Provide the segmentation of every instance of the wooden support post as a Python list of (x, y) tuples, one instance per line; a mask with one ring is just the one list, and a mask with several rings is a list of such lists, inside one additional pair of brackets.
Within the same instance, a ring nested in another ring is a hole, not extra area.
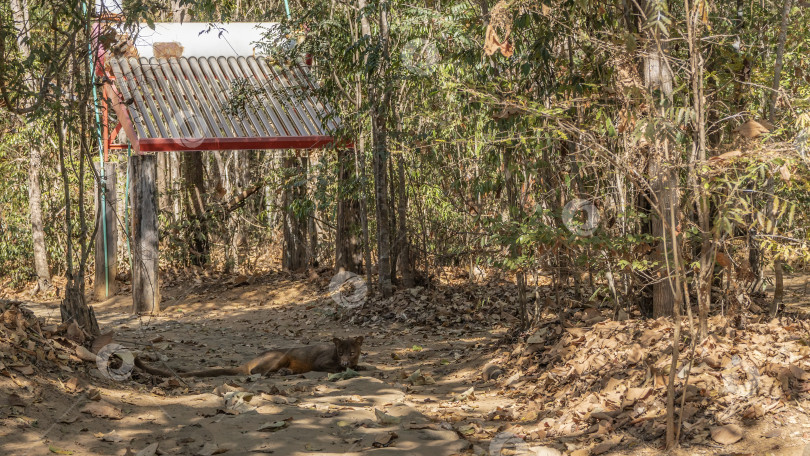
[(150, 313), (158, 313), (160, 309), (160, 293), (158, 273), (158, 247), (157, 188), (156, 184), (157, 174), (157, 161), (155, 155), (134, 155), (130, 157), (132, 229), (132, 245), (133, 265), (132, 277), (133, 313), (137, 314)]
[[(116, 173), (117, 167), (115, 163), (104, 163), (104, 181), (102, 185), (96, 184), (96, 205), (98, 229), (95, 240), (95, 265), (94, 296), (96, 300), (105, 300), (116, 293), (115, 278), (117, 274), (118, 227), (116, 213), (117, 203), (116, 182), (117, 184)], [(105, 194), (105, 208), (101, 208), (103, 190)], [(100, 166), (96, 164), (97, 171), (100, 177)], [(105, 260), (105, 237), (106, 239), (106, 263)]]

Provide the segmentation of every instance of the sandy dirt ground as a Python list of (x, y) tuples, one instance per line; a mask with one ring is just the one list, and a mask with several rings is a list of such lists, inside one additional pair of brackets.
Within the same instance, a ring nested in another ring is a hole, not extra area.
[[(274, 375), (264, 378), (239, 376), (204, 379), (162, 379), (120, 366), (116, 378), (110, 378), (91, 366), (85, 371), (53, 371), (49, 381), (0, 377), (0, 388), (19, 391), (9, 403), (21, 412), (2, 420), (0, 431), (0, 455), (150, 455), (155, 454), (188, 455), (336, 455), (391, 454), (426, 455), (486, 454), (493, 444), (501, 448), (496, 455), (525, 454), (536, 456), (571, 454), (562, 441), (555, 448), (516, 442), (508, 424), (489, 419), (491, 412), (516, 405), (496, 382), (482, 378), (483, 370), (499, 348), (506, 330), (471, 326), (459, 328), (421, 327), (381, 320), (361, 327), (342, 323), (335, 314), (339, 309), (321, 284), (310, 277), (271, 272), (258, 276), (222, 280), (204, 277), (163, 287), (162, 314), (150, 318), (130, 315), (131, 298), (125, 291), (108, 301), (92, 304), (103, 332), (114, 330), (114, 341), (126, 350), (151, 356), (159, 366), (188, 370), (212, 366), (235, 366), (267, 349), (329, 341), (333, 337), (364, 335), (361, 377), (329, 382), (326, 374)], [(768, 454), (789, 456), (810, 455), (810, 423), (802, 402), (793, 409), (758, 423), (738, 445), (686, 447), (675, 454)], [(643, 455), (662, 454), (657, 442), (628, 441), (604, 454)], [(55, 324), (60, 320), (57, 301), (29, 305), (36, 314)], [(790, 293), (800, 293), (803, 283), (790, 283)]]

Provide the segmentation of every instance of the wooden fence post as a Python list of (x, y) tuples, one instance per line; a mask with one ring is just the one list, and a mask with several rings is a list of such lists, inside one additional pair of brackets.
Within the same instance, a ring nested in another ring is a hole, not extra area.
[(158, 313), (160, 309), (160, 293), (158, 271), (158, 254), (159, 240), (157, 210), (157, 161), (155, 155), (132, 155), (130, 159), (132, 227), (132, 253), (133, 257), (132, 286), (133, 305), (132, 312), (136, 314), (151, 313)]
[[(98, 225), (95, 241), (95, 265), (94, 296), (96, 300), (104, 300), (115, 294), (116, 288), (118, 235), (118, 229), (116, 213), (117, 203), (116, 185), (117, 181), (116, 171), (117, 167), (115, 163), (104, 163), (104, 173), (105, 181), (102, 186), (96, 183), (96, 206)], [(105, 191), (105, 209), (101, 208), (101, 191)], [(96, 168), (100, 176), (100, 166), (96, 163)], [(105, 266), (105, 237), (106, 239), (106, 269)]]

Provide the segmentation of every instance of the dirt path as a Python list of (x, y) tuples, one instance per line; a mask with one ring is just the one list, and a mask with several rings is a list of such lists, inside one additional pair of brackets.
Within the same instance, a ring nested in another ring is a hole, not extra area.
[[(119, 380), (106, 379), (93, 368), (77, 392), (40, 390), (42, 395), (25, 412), (36, 424), (25, 432), (2, 432), (0, 454), (48, 454), (63, 450), (83, 454), (126, 454), (127, 448), (136, 453), (154, 443), (166, 454), (216, 454), (227, 449), (227, 454), (404, 454), (455, 455), (471, 446), (450, 427), (434, 423), (416, 405), (440, 402), (468, 388), (469, 379), (477, 375), (476, 364), (481, 345), (491, 343), (497, 334), (458, 330), (439, 335), (415, 327), (381, 324), (371, 328), (352, 327), (334, 321), (335, 306), (318, 287), (271, 274), (249, 283), (198, 283), (164, 290), (164, 309), (159, 317), (139, 318), (129, 315), (130, 296), (124, 295), (93, 305), (103, 331), (115, 330), (115, 341), (128, 349), (152, 353), (172, 367), (184, 369), (237, 364), (269, 348), (328, 341), (335, 335), (366, 335), (361, 363), (369, 368), (358, 378), (329, 383), (324, 373), (263, 378), (229, 377), (184, 381), (157, 379), (137, 372)], [(90, 402), (86, 391), (96, 388), (101, 394), (98, 403), (121, 410), (122, 419), (110, 419), (79, 412)], [(419, 368), (437, 380), (436, 385), (414, 386), (404, 379)], [(56, 323), (59, 314), (55, 303), (30, 306), (35, 313)], [(217, 394), (224, 387), (230, 391), (223, 397)], [(73, 373), (61, 374), (66, 382)]]
[[(232, 377), (182, 381), (158, 378), (135, 371), (116, 379), (107, 378), (90, 364), (81, 365), (86, 371), (51, 371), (43, 383), (21, 376), (0, 379), (0, 387), (20, 396), (7, 399), (14, 412), (0, 422), (0, 454), (150, 455), (155, 454), (188, 455), (226, 454), (325, 455), (395, 454), (426, 455), (482, 454), (548, 456), (563, 454), (594, 454), (569, 438), (552, 438), (556, 450), (533, 443), (546, 441), (537, 406), (503, 377), (493, 382), (481, 378), (486, 363), (503, 358), (503, 329), (484, 328), (481, 324), (416, 326), (412, 317), (372, 319), (361, 327), (344, 323), (335, 316), (341, 309), (328, 297), (324, 279), (273, 272), (253, 277), (204, 277), (164, 285), (162, 314), (144, 319), (129, 314), (131, 299), (126, 293), (94, 306), (102, 331), (114, 330), (116, 342), (128, 350), (144, 353), (178, 369), (236, 365), (268, 349), (327, 341), (334, 336), (364, 335), (361, 377), (331, 383), (323, 373), (262, 378)], [(810, 436), (810, 419), (804, 411), (810, 403), (801, 397), (799, 402), (745, 430), (746, 438), (734, 446), (687, 445), (676, 454), (770, 454), (782, 456), (804, 456)], [(625, 435), (622, 444), (601, 454), (640, 456), (662, 454), (659, 446)], [(36, 314), (54, 323), (59, 321), (58, 303), (29, 305)], [(592, 434), (606, 440), (612, 438), (609, 430)], [(556, 410), (557, 416), (578, 411)], [(546, 409), (543, 416), (556, 416)]]

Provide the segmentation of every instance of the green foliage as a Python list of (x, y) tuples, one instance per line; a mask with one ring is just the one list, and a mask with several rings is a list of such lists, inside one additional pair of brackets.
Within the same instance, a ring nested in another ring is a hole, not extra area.
[[(540, 271), (560, 279), (588, 270), (600, 281), (609, 269), (625, 284), (621, 292), (632, 300), (654, 279), (662, 261), (650, 254), (660, 242), (649, 227), (657, 220), (651, 188), (658, 175), (651, 165), (667, 146), (670, 158), (660, 166), (677, 174), (683, 251), (692, 251), (707, 237), (719, 247), (754, 230), (768, 257), (807, 261), (810, 206), (806, 141), (810, 136), (810, 29), (794, 10), (788, 34), (777, 125), (766, 137), (744, 142), (734, 130), (745, 120), (762, 118), (768, 106), (779, 20), (773, 2), (745, 3), (741, 22), (734, 3), (703, 3), (698, 22), (707, 32), (700, 44), (703, 63), (709, 157), (741, 149), (739, 159), (716, 162), (694, 158), (696, 119), (683, 4), (654, 0), (638, 12), (631, 2), (504, 2), (506, 20), (477, 3), (455, 1), (420, 5), (399, 1), (371, 2), (360, 12), (356, 2), (310, 1), (304, 5), (291, 1), (292, 13), (288, 20), (281, 2), (238, 2), (186, 1), (195, 20), (268, 20), (280, 22), (281, 40), (272, 28), (260, 45), (280, 62), (310, 59), (319, 94), (334, 107), (341, 121), (337, 141), (364, 145), (367, 154), (372, 144), (369, 92), (390, 94), (390, 105), (382, 107), (389, 138), (387, 157), (404, 162), (410, 239), (423, 267), (477, 264), (501, 267), (510, 273)], [(334, 152), (327, 151), (304, 177), (299, 169), (277, 166), (266, 156), (252, 158), (262, 176), (272, 181), (272, 193), (295, 192), (288, 209), (301, 221), (317, 215), (329, 228), (335, 219), (338, 196), (366, 199), (372, 236), (378, 223), (373, 206), (371, 168), (341, 182)], [(0, 195), (0, 274), (23, 280), (31, 274), (29, 233), (26, 221), (26, 141), (6, 133), (0, 153), (0, 171), (4, 178)], [(2, 83), (21, 106), (36, 101), (38, 87), (26, 87), (26, 72), (64, 77), (75, 55), (63, 55), (48, 36), (51, 20), (66, 21), (77, 5), (34, 5), (35, 37), (27, 60), (17, 54), (15, 37), (5, 29), (2, 37), (7, 60)], [(61, 194), (58, 190), (52, 117), (73, 94), (53, 90), (35, 113), (51, 127), (42, 128), (39, 143), (46, 149), (44, 179), (49, 248), (58, 269), (65, 263)], [(187, 265), (188, 219), (165, 212), (161, 216), (165, 260)], [(229, 248), (234, 220), (267, 220), (275, 202), (262, 200), (227, 217), (212, 217), (205, 222), (223, 249)], [(601, 220), (591, 236), (579, 236), (563, 223), (563, 207), (575, 198), (594, 202)], [(658, 47), (666, 40), (666, 54), (673, 71), (671, 97), (644, 82), (643, 63)], [(69, 118), (74, 158), (69, 163), (71, 189), (91, 188), (92, 178), (80, 182), (75, 153), (96, 154), (92, 141), (79, 141), (81, 115)], [(270, 93), (245, 81), (233, 81), (229, 93), (229, 114), (242, 115), (245, 106)], [(127, 21), (152, 23), (168, 15), (164, 3), (140, 0), (126, 3)], [(487, 25), (496, 22), (502, 40), (507, 26), (513, 55), (483, 53)], [(694, 205), (703, 190), (711, 203), (711, 231), (702, 233), (697, 224)], [(379, 39), (379, 8), (386, 7), (391, 25), (388, 56)], [(80, 21), (59, 33), (80, 37), (85, 23)], [(370, 37), (361, 33), (361, 14), (369, 19)], [(19, 121), (5, 116), (0, 123), (7, 130)], [(2, 6), (3, 23), (7, 25), (11, 11)], [(206, 154), (209, 169), (217, 164)], [(91, 202), (82, 209), (92, 214)]]

